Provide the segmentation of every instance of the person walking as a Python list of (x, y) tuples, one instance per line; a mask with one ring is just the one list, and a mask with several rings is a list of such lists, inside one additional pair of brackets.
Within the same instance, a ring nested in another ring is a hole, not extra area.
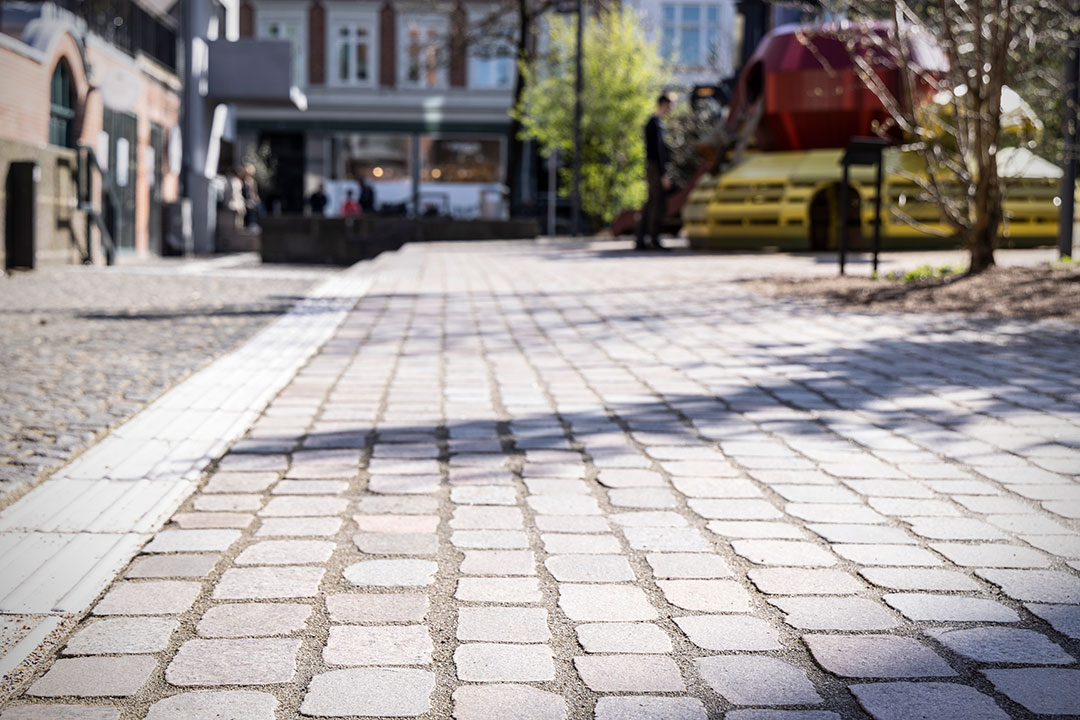
[(308, 203), (313, 215), (324, 215), (326, 207), (328, 203), (328, 198), (325, 192), (325, 186), (321, 183), (313, 194), (309, 198)]
[[(650, 249), (671, 250), (661, 244), (659, 236), (666, 213), (666, 192), (671, 188), (671, 181), (667, 174), (667, 166), (669, 151), (665, 143), (662, 119), (671, 109), (672, 102), (669, 96), (662, 94), (657, 100), (656, 108), (644, 129), (646, 153), (646, 177), (648, 189), (648, 199), (642, 211), (636, 238), (635, 249), (641, 251)], [(651, 236), (651, 246), (646, 241), (646, 235)]]

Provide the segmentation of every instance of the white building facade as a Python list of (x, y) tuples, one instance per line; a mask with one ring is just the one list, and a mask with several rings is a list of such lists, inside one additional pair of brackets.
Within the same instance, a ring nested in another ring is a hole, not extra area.
[(720, 80), (732, 76), (738, 68), (739, 41), (741, 37), (743, 18), (737, 13), (735, 0), (629, 0), (627, 4), (638, 12), (648, 37), (655, 43), (668, 66), (677, 86), (684, 89), (699, 85), (716, 85)]

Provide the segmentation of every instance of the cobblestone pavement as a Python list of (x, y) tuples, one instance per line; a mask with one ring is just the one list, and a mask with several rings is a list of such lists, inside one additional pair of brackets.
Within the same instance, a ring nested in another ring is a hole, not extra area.
[(182, 377), (250, 336), (268, 321), (291, 306), (295, 298), (326, 272), (224, 267), (204, 262), (162, 262), (151, 267), (130, 266), (107, 268), (61, 267), (0, 278), (0, 493), (0, 498), (61, 464), (92, 442), (101, 432), (127, 418)]
[(341, 328), (216, 467), (209, 479), (94, 606), (58, 655), (0, 718), (166, 719), (344, 717), (827, 720), (842, 718), (984, 720), (1080, 715), (1080, 386), (1074, 365), (1080, 342), (1074, 326), (979, 322), (956, 317), (870, 316), (757, 297), (725, 282), (723, 257), (605, 255), (568, 247), (449, 245), (408, 247), (389, 262)]

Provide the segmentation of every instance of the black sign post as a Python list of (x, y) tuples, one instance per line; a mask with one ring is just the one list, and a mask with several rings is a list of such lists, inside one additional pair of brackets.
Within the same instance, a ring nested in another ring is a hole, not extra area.
[(840, 276), (844, 275), (846, 262), (848, 213), (850, 188), (849, 183), (850, 165), (876, 165), (874, 234), (873, 245), (873, 272), (877, 274), (881, 235), (881, 201), (883, 181), (882, 150), (890, 144), (887, 140), (871, 137), (856, 137), (850, 139), (841, 160), (843, 166), (839, 218), (840, 222), (838, 243)]

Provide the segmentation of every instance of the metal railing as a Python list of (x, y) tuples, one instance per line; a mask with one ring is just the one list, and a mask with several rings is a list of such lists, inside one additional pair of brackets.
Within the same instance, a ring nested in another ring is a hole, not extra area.
[[(101, 242), (107, 266), (115, 263), (116, 245), (113, 238), (121, 236), (123, 219), (120, 210), (120, 202), (110, 176), (101, 166), (92, 147), (84, 144), (78, 144), (76, 149), (78, 154), (77, 178), (78, 210), (87, 213), (86, 245), (82, 260), (84, 264), (93, 264), (91, 239), (93, 226), (97, 226), (101, 235)], [(107, 206), (110, 212), (112, 229), (107, 220), (98, 210), (93, 200), (94, 174), (95, 169), (100, 178), (101, 186), (100, 200), (103, 208)]]

